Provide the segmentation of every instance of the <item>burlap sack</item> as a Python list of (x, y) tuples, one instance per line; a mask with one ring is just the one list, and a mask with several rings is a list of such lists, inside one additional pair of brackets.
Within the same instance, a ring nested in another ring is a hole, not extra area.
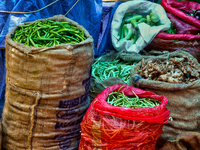
[(89, 95), (91, 72), (91, 67), (94, 55), (93, 46), (93, 39), (84, 27), (69, 19), (62, 15), (58, 15), (47, 19), (58, 21), (68, 21), (82, 30), (83, 30), (87, 38), (86, 40), (78, 44), (70, 45), (58, 45), (51, 47), (44, 47), (40, 48), (28, 47), (22, 44), (14, 42), (11, 38), (11, 36), (16, 29), (16, 27), (7, 35), (5, 44), (6, 50), (6, 66), (7, 70), (6, 79), (6, 89), (5, 104), (2, 116), (3, 149), (8, 150), (32, 150), (57, 150), (64, 149), (73, 150), (78, 149), (80, 138), (80, 124), (85, 113), (90, 103)]
[[(96, 78), (92, 76), (91, 81), (91, 89), (89, 93), (90, 100), (93, 101), (96, 97), (99, 94), (105, 89), (110, 86), (114, 85), (115, 84), (126, 84), (121, 78), (117, 77), (111, 77), (106, 79), (102, 81), (100, 81)], [(113, 60), (117, 58), (117, 53), (119, 52), (113, 51), (112, 51), (108, 53), (103, 55), (100, 60), (102, 62), (110, 62), (115, 61)]]
[[(169, 57), (169, 52), (165, 51), (162, 52), (158, 51), (151, 51), (146, 54), (146, 55), (138, 53), (123, 51), (125, 50), (119, 51), (112, 50), (112, 51), (101, 56), (100, 62), (111, 62), (115, 59), (123, 60), (129, 62), (138, 62), (142, 60), (143, 58), (146, 59), (152, 58), (156, 57), (162, 60), (168, 59)], [(114, 85), (115, 84), (126, 84), (123, 80), (118, 77), (111, 77), (102, 81), (100, 81), (94, 77), (92, 77), (91, 82), (91, 89), (89, 94), (91, 102), (92, 101), (96, 98), (96, 96), (99, 94), (105, 89), (110, 86)]]
[(188, 132), (184, 132), (180, 134), (174, 139), (169, 141), (160, 149), (158, 150), (200, 150), (200, 134), (199, 132), (195, 132), (189, 131)]
[[(136, 64), (131, 70), (131, 80), (132, 78), (130, 85), (146, 90), (151, 91), (159, 95), (163, 95), (167, 97), (168, 101), (167, 107), (170, 111), (170, 116), (173, 120), (168, 122), (163, 128), (163, 131), (157, 143), (158, 147), (162, 147), (168, 140), (172, 140), (178, 135), (183, 132), (188, 131), (194, 131), (199, 132), (200, 130), (200, 79), (197, 80), (189, 84), (178, 84), (159, 81), (149, 80), (142, 78), (135, 72), (132, 72), (136, 69)], [(180, 50), (170, 53), (169, 58), (173, 56), (181, 57), (184, 56), (192, 57), (195, 61), (197, 61), (192, 55), (186, 52)], [(137, 65), (141, 66), (141, 62), (140, 61)]]
[(123, 50), (119, 52), (116, 55), (116, 57), (125, 61), (131, 61), (138, 62), (142, 60), (142, 59), (146, 59), (155, 58), (155, 57), (160, 59), (163, 60), (168, 59), (169, 57), (169, 52), (167, 51), (158, 51), (152, 50), (148, 52), (147, 52), (143, 50), (142, 49), (142, 53), (138, 53), (123, 51)]

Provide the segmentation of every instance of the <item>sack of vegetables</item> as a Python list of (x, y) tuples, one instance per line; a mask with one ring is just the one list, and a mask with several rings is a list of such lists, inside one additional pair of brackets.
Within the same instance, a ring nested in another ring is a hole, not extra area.
[(96, 59), (92, 65), (92, 73), (90, 90), (89, 95), (91, 101), (93, 101), (96, 97), (102, 91), (106, 88), (115, 84), (129, 84), (130, 80), (130, 71), (135, 62), (131, 61), (123, 61), (123, 60), (116, 57), (116, 53), (114, 51), (110, 51), (112, 52), (105, 54), (100, 57)]
[(161, 31), (162, 31), (166, 30), (170, 28), (170, 21), (167, 16), (165, 11), (161, 5), (159, 4), (144, 0), (138, 0), (136, 1), (128, 1), (121, 4), (119, 6), (116, 10), (114, 15), (112, 19), (111, 28), (111, 36), (113, 47), (118, 51), (125, 50), (129, 52), (133, 52), (138, 53), (153, 40), (156, 35)]
[(166, 97), (157, 95), (152, 92), (139, 89), (128, 85), (120, 84), (114, 84), (116, 85), (109, 86), (98, 95), (91, 104), (86, 113), (81, 123), (81, 140), (79, 146), (79, 150), (99, 149), (106, 150), (129, 150), (154, 150), (157, 140), (162, 132), (163, 125), (167, 123), (169, 116), (170, 112), (166, 107), (167, 102), (168, 102)]
[(94, 56), (93, 45), (93, 39), (85, 28), (72, 20), (62, 15), (58, 15), (50, 18), (42, 19), (16, 26), (11, 31), (6, 37), (5, 45), (6, 49), (6, 67), (7, 71), (6, 78), (6, 88), (5, 105), (3, 111), (2, 118), (3, 150), (20, 150), (24, 149), (45, 150), (77, 149), (80, 141), (80, 124), (85, 113), (90, 104), (89, 93), (91, 73), (91, 68)]
[(182, 50), (188, 52), (194, 56), (199, 62), (200, 60), (200, 3), (195, 2), (191, 1), (166, 0), (161, 0), (161, 4), (166, 11), (167, 15), (171, 22), (171, 28), (163, 32), (158, 33), (151, 43), (144, 49), (152, 50), (150, 49), (157, 50), (161, 50), (159, 51), (167, 50), (170, 52), (181, 49)]
[(173, 140), (180, 134), (188, 131), (199, 132), (200, 126), (200, 92), (200, 65), (197, 60), (190, 54), (184, 51), (179, 50), (171, 52), (168, 59), (164, 60), (161, 60), (157, 58), (144, 60), (141, 61), (132, 68), (130, 73), (132, 78), (130, 85), (140, 88), (144, 90), (148, 90), (154, 92), (155, 94), (167, 96), (168, 101), (167, 107), (170, 111), (170, 117), (172, 117), (172, 121), (169, 122), (163, 126), (163, 131), (157, 143), (157, 147), (161, 147), (169, 140)]

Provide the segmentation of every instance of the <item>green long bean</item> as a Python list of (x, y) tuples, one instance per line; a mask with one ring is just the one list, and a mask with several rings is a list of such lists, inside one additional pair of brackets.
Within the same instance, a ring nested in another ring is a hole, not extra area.
[(127, 84), (129, 83), (130, 79), (130, 71), (132, 67), (137, 63), (135, 62), (127, 62), (117, 59), (111, 62), (106, 62), (100, 61), (102, 57), (100, 57), (93, 63), (92, 68), (92, 76), (99, 80), (100, 81), (102, 81), (111, 77), (117, 77), (121, 79)]
[(38, 21), (27, 24), (27, 23), (18, 26), (14, 33), (11, 37), (15, 42), (21, 43), (28, 46), (33, 46), (37, 48), (40, 47), (50, 47), (55, 45), (66, 44), (76, 44), (86, 40), (86, 37), (83, 30), (81, 30), (77, 27), (73, 25), (68, 22), (61, 22), (50, 20), (46, 20), (42, 21), (38, 20)]
[(160, 101), (150, 98), (144, 97), (140, 97), (140, 98), (133, 92), (135, 91), (132, 91), (135, 96), (135, 97), (126, 96), (123, 92), (121, 93), (119, 92), (120, 90), (117, 92), (111, 92), (108, 96), (106, 100), (108, 103), (114, 106), (123, 107), (134, 108), (132, 109), (136, 108), (140, 108), (153, 107), (158, 106), (162, 103)]

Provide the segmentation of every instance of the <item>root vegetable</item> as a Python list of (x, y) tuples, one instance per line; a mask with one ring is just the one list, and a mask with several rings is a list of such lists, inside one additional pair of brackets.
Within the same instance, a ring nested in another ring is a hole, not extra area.
[(173, 57), (168, 60), (162, 61), (158, 59), (154, 59), (154, 58), (147, 60), (145, 64), (145, 59), (142, 59), (141, 63), (141, 67), (140, 67), (136, 65), (136, 70), (140, 70), (142, 71), (138, 74), (142, 77), (146, 79), (160, 81), (172, 83), (189, 83), (194, 81), (200, 78), (200, 65), (191, 58), (187, 57)]

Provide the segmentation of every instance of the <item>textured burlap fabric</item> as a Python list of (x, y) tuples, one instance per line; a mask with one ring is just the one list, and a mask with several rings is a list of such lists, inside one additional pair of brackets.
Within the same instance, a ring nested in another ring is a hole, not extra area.
[[(115, 84), (126, 84), (121, 78), (117, 77), (111, 77), (106, 79), (102, 81), (101, 81), (94, 77), (92, 77), (91, 80), (91, 89), (89, 93), (90, 100), (93, 101), (96, 97), (99, 94), (105, 89), (110, 86), (114, 85)], [(116, 53), (117, 55), (116, 51), (112, 51), (108, 53), (103, 55), (99, 61), (102, 62), (110, 62), (114, 61), (117, 58)]]
[[(153, 55), (149, 54), (145, 55), (139, 54), (133, 52), (129, 52), (123, 51), (124, 50), (117, 52), (119, 51), (112, 50), (112, 51), (103, 55), (100, 60), (102, 62), (111, 62), (116, 59), (121, 60), (128, 62), (138, 62), (142, 60), (143, 59), (148, 59), (156, 57), (160, 59), (160, 60), (164, 60), (169, 58), (169, 53), (162, 52), (157, 55)], [(97, 95), (106, 88), (115, 84), (126, 84), (123, 80), (118, 77), (111, 77), (106, 79), (102, 81), (100, 81), (94, 77), (93, 77), (91, 81), (91, 90), (89, 94), (91, 101), (96, 98)], [(158, 52), (157, 50), (156, 52)]]
[(200, 150), (200, 132), (191, 132), (187, 131), (189, 132), (184, 132), (179, 134), (175, 139), (171, 140), (170, 140), (159, 150)]
[[(168, 123), (163, 127), (163, 131), (157, 143), (158, 147), (162, 147), (168, 140), (173, 140), (175, 137), (183, 132), (190, 131), (200, 132), (200, 79), (196, 80), (193, 82), (189, 84), (182, 83), (178, 84), (151, 80), (145, 79), (141, 77), (135, 72), (134, 71), (136, 68), (136, 64), (131, 70), (131, 80), (132, 78), (130, 85), (146, 90), (151, 91), (159, 95), (163, 95), (167, 97), (168, 101), (167, 107), (170, 111), (170, 117), (172, 117), (172, 121), (168, 121)], [(197, 61), (192, 55), (186, 52), (179, 50), (181, 51), (177, 51), (170, 53), (169, 58), (173, 56), (181, 57), (184, 56), (192, 57), (195, 61)], [(140, 61), (137, 65), (141, 66), (141, 62)]]
[(5, 44), (6, 50), (6, 67), (7, 71), (6, 78), (6, 89), (5, 104), (2, 116), (2, 133), (3, 149), (8, 150), (41, 150), (78, 149), (80, 138), (80, 124), (85, 113), (90, 103), (89, 95), (91, 72), (91, 67), (94, 55), (93, 44), (93, 39), (85, 28), (73, 21), (61, 15), (57, 15), (47, 19), (58, 21), (66, 21), (71, 23), (80, 29), (83, 30), (87, 38), (86, 40), (78, 44), (69, 45), (65, 44), (51, 47), (42, 47), (40, 48), (28, 47), (22, 44), (14, 42), (11, 38), (11, 36), (16, 29), (16, 27), (7, 35)]

